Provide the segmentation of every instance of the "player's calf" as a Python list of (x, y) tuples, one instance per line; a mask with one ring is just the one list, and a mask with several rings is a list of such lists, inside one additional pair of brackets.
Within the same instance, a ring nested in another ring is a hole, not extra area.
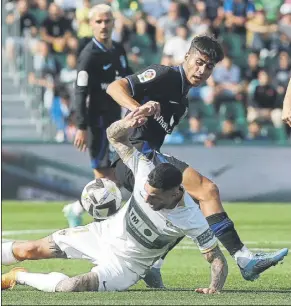
[(99, 281), (97, 273), (94, 272), (90, 272), (85, 274), (76, 276), (75, 277), (67, 278), (59, 282), (55, 289), (56, 292), (77, 292), (94, 291), (98, 291), (99, 285)]

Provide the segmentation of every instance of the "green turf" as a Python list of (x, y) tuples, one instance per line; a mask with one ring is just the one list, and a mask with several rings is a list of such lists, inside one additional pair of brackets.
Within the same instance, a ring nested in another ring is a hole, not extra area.
[[(229, 266), (229, 275), (224, 290), (220, 295), (204, 296), (193, 292), (194, 288), (208, 285), (210, 272), (208, 265), (190, 240), (184, 239), (179, 246), (168, 255), (162, 270), (164, 282), (168, 289), (164, 291), (147, 289), (142, 281), (126, 292), (110, 293), (44, 293), (25, 286), (17, 286), (12, 290), (2, 292), (2, 305), (9, 305), (291, 305), (291, 255), (287, 256), (283, 265), (276, 266), (267, 271), (256, 282), (248, 282), (243, 280), (233, 260), (224, 250)], [(225, 205), (227, 211), (234, 221), (241, 237), (249, 247), (254, 249), (259, 248), (278, 249), (284, 247), (291, 247), (291, 205), (267, 204), (237, 204)], [(43, 204), (39, 203), (23, 203), (3, 202), (2, 207), (2, 237), (6, 239), (33, 239), (45, 236), (50, 233), (14, 233), (8, 236), (6, 231), (57, 229), (67, 227), (61, 212), (62, 204), (58, 203)], [(59, 260), (55, 259), (22, 263), (17, 265), (26, 267), (32, 272), (49, 272), (54, 271), (66, 273), (70, 276), (86, 272), (93, 266), (86, 261), (76, 260)], [(12, 266), (6, 267), (2, 266), (2, 273), (8, 271)], [(89, 222), (90, 218), (86, 216), (85, 221)]]

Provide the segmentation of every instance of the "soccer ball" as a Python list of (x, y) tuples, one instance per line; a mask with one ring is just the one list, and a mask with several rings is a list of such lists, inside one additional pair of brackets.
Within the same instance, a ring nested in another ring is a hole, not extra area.
[(84, 208), (94, 219), (99, 220), (105, 220), (110, 216), (114, 214), (120, 209), (122, 200), (122, 196), (120, 190), (113, 181), (103, 178), (98, 178), (88, 183), (84, 188), (81, 197), (81, 202)]

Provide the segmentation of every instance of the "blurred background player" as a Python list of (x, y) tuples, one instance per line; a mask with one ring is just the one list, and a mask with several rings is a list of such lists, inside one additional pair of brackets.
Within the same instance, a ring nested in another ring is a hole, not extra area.
[[(112, 10), (110, 6), (104, 4), (100, 4), (95, 6), (90, 10), (89, 17), (94, 36), (89, 43), (85, 46), (80, 55), (78, 60), (76, 85), (75, 89), (76, 119), (78, 129), (74, 141), (74, 145), (81, 151), (89, 150), (94, 175), (96, 178), (105, 177), (110, 177), (110, 173), (108, 169), (110, 165), (110, 148), (105, 132), (107, 127), (113, 122), (120, 119), (121, 115), (121, 108), (106, 92), (107, 86), (115, 80), (123, 77), (130, 72), (124, 48), (118, 43), (114, 42), (111, 38), (114, 25), (114, 19)], [(70, 226), (76, 226), (81, 224), (80, 214), (83, 210), (78, 202), (74, 205), (69, 205), (64, 208), (64, 212), (68, 220)]]

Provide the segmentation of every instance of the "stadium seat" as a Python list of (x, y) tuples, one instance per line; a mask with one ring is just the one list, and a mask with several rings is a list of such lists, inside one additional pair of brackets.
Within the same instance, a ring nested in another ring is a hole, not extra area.
[(245, 119), (245, 111), (244, 107), (241, 102), (237, 101), (233, 101), (226, 103), (222, 103), (219, 109), (219, 116), (221, 120), (224, 120), (228, 118), (232, 118), (236, 121), (244, 121)]
[(195, 102), (195, 106), (197, 109), (197, 113), (203, 118), (212, 118), (216, 115), (215, 113), (215, 109), (213, 104), (207, 104), (205, 103), (201, 100)]
[(286, 144), (288, 139), (286, 131), (284, 126), (277, 128), (275, 127), (271, 124), (264, 124), (262, 128), (262, 129), (266, 134), (267, 136), (278, 144)]
[(204, 117), (206, 118), (202, 118), (202, 125), (206, 127), (208, 131), (208, 132), (213, 133), (215, 133), (219, 131), (220, 127), (219, 119), (217, 118), (210, 118)]

